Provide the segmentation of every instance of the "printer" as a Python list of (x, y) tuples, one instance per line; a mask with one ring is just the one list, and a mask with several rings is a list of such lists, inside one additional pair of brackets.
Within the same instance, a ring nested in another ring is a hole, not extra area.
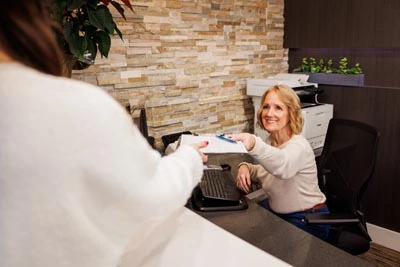
[[(247, 79), (247, 95), (251, 96), (252, 98), (255, 111), (254, 126), (254, 134), (265, 140), (268, 134), (265, 130), (260, 129), (256, 125), (257, 120), (256, 115), (261, 103), (261, 97), (266, 89), (275, 85), (285, 84), (294, 89), (299, 96), (301, 101), (302, 111), (304, 122), (303, 129), (301, 133), (308, 141), (313, 149), (315, 150), (323, 147), (328, 126), (330, 120), (333, 116), (333, 105), (319, 103), (317, 99), (317, 93), (322, 91), (315, 88), (318, 88), (318, 84), (308, 82), (308, 75), (304, 74), (298, 74), (283, 73), (263, 79)], [(302, 102), (305, 98), (308, 102)]]

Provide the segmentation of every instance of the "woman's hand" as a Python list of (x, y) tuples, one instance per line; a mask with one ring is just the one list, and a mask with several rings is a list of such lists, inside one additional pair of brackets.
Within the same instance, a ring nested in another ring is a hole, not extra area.
[(247, 133), (239, 133), (241, 134), (236, 134), (230, 135), (230, 138), (233, 140), (237, 141), (241, 141), (244, 145), (248, 152), (254, 148), (256, 140), (255, 137), (255, 135)]
[(247, 165), (241, 165), (238, 170), (236, 181), (236, 186), (240, 189), (247, 194), (248, 192), (249, 194), (250, 190), (251, 182), (249, 169)]
[(205, 163), (208, 161), (208, 156), (204, 154), (204, 153), (200, 151), (200, 149), (206, 147), (209, 143), (208, 141), (204, 141), (199, 143), (193, 144), (191, 145), (193, 148), (197, 150), (200, 155), (204, 164)]

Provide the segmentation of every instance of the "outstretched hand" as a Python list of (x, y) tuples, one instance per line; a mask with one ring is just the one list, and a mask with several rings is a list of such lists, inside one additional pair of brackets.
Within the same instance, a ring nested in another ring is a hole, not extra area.
[(208, 141), (205, 141), (198, 143), (190, 145), (197, 150), (200, 155), (204, 164), (205, 163), (208, 161), (208, 156), (204, 154), (204, 153), (200, 151), (200, 149), (206, 147), (209, 143)]
[(255, 139), (255, 135), (247, 133), (241, 133), (239, 134), (234, 134), (230, 136), (232, 140), (239, 141), (241, 141), (244, 145), (248, 152), (254, 148), (256, 140)]

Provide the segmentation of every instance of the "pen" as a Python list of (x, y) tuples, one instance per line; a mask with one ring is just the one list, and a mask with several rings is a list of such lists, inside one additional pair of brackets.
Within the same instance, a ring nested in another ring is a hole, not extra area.
[(230, 139), (222, 135), (217, 135), (216, 137), (222, 140), (232, 143), (236, 143), (236, 141)]

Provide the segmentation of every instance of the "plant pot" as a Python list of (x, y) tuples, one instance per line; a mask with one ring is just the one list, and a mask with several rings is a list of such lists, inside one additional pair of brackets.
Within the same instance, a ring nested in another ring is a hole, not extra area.
[(82, 70), (87, 68), (91, 66), (92, 64), (87, 63), (76, 60), (73, 55), (66, 54), (64, 60), (64, 69), (63, 76), (70, 78), (71, 78), (72, 74), (72, 70)]
[(346, 74), (326, 73), (303, 73), (309, 75), (309, 77), (308, 81), (311, 82), (321, 84), (335, 85), (350, 86), (364, 86), (364, 74)]

